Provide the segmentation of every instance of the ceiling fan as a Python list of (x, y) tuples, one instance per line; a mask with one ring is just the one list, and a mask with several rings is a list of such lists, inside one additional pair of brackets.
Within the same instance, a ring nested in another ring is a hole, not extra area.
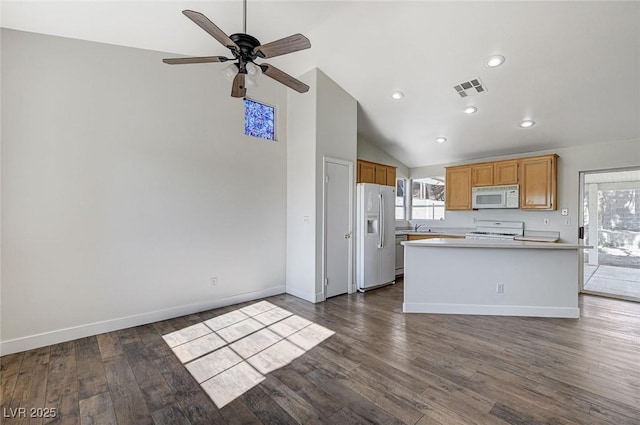
[(237, 72), (233, 81), (231, 96), (241, 98), (246, 96), (245, 78), (248, 72), (247, 65), (252, 64), (257, 66), (267, 76), (301, 93), (309, 91), (309, 86), (270, 64), (264, 63), (257, 64), (253, 61), (259, 58), (270, 58), (310, 48), (310, 41), (301, 34), (292, 35), (263, 45), (254, 37), (246, 33), (246, 0), (244, 0), (244, 6), (243, 33), (236, 33), (228, 36), (202, 13), (186, 9), (182, 13), (230, 50), (233, 57), (216, 56), (163, 59), (165, 64), (186, 64), (216, 62), (236, 61)]

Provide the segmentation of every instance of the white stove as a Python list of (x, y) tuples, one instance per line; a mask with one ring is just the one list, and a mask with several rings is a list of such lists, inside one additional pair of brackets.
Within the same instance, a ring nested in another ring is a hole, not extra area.
[(501, 221), (479, 220), (476, 224), (476, 230), (465, 234), (465, 239), (513, 239), (517, 236), (522, 236), (524, 233), (524, 222), (506, 221)]

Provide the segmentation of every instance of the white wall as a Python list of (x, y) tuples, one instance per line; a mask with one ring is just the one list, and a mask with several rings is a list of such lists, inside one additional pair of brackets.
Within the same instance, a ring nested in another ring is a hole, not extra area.
[(409, 178), (409, 168), (401, 162), (377, 146), (372, 143), (362, 135), (358, 133), (357, 142), (357, 158), (368, 161), (380, 163), (397, 167), (397, 178)]
[(316, 103), (317, 76), (314, 69), (297, 78), (310, 86), (309, 92), (303, 95), (293, 92), (288, 94), (287, 140), (290, 142), (287, 150), (287, 210), (286, 279), (286, 292), (315, 303), (316, 235), (316, 196), (315, 192), (316, 180), (315, 166), (316, 162)]
[[(640, 140), (630, 140), (626, 141), (612, 141), (596, 144), (542, 151), (533, 152), (525, 154), (485, 158), (470, 162), (498, 160), (554, 153), (559, 154), (558, 171), (558, 209), (553, 211), (491, 210), (465, 211), (446, 211), (445, 220), (432, 222), (434, 226), (447, 227), (475, 227), (474, 218), (525, 221), (525, 230), (559, 231), (561, 240), (568, 242), (577, 242), (578, 217), (582, 212), (579, 208), (579, 172), (584, 171), (627, 167), (640, 165)], [(448, 165), (440, 165), (414, 168), (410, 170), (410, 178), (420, 178), (444, 175), (444, 167)], [(560, 215), (563, 208), (569, 209), (569, 214), (566, 218)], [(570, 226), (565, 225), (565, 218), (570, 219)], [(543, 224), (544, 219), (549, 219), (549, 225)]]
[(322, 226), (323, 194), (323, 157), (328, 157), (352, 161), (355, 166), (357, 139), (357, 102), (319, 69), (315, 68), (298, 78), (311, 87), (309, 92), (304, 96), (294, 93), (288, 95), (288, 140), (289, 146), (287, 154), (287, 247), (286, 292), (312, 302), (322, 301), (322, 254), (323, 232)]
[[(1, 317), (2, 349), (5, 353), (259, 297), (284, 292), (286, 227), (286, 88), (263, 78), (258, 89), (250, 91), (251, 97), (277, 106), (279, 142), (268, 142), (243, 135), (243, 101), (229, 97), (231, 83), (222, 77), (219, 64), (169, 66), (160, 62), (167, 54), (2, 29), (2, 260)], [(217, 287), (209, 286), (211, 276), (218, 276)]]

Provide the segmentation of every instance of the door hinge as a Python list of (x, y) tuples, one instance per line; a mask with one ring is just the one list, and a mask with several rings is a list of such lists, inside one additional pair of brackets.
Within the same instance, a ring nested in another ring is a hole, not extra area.
[(324, 283), (325, 287), (329, 286), (328, 285), (328, 278), (325, 278)]
[(578, 239), (584, 239), (584, 226), (580, 226), (578, 229)]
[(325, 177), (325, 183), (328, 183), (329, 181), (329, 177), (327, 174)]

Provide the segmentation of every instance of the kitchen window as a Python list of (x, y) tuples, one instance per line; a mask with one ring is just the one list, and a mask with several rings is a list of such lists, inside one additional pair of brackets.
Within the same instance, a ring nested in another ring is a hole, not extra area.
[(444, 177), (435, 177), (431, 178), (417, 179), (411, 180), (411, 220), (425, 219), (430, 220), (444, 220), (445, 210), (445, 182)]
[(395, 212), (395, 220), (406, 220), (406, 202), (406, 190), (405, 190), (408, 181), (405, 179), (396, 179), (396, 189)]

